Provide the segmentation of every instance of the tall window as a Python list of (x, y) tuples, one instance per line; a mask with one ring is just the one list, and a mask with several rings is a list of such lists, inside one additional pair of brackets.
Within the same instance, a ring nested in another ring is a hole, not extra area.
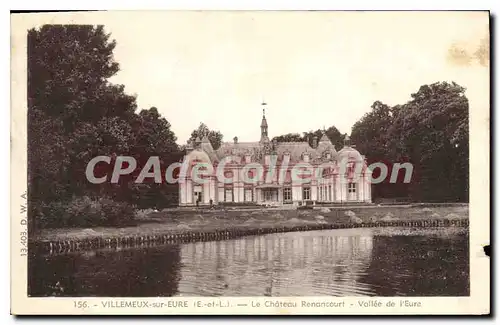
[(226, 187), (224, 193), (224, 201), (227, 202), (233, 202), (233, 187)]
[(356, 193), (356, 183), (348, 183), (348, 193)]
[(253, 192), (251, 188), (245, 188), (244, 196), (245, 202), (252, 202), (253, 200)]
[(275, 201), (275, 191), (274, 191), (270, 189), (265, 189), (267, 190), (263, 190), (264, 197), (264, 201)]
[(329, 201), (333, 201), (332, 196), (332, 187), (330, 184), (328, 187), (328, 193)]
[(304, 200), (310, 200), (310, 187), (303, 187), (302, 194), (303, 201)]
[(285, 187), (283, 190), (283, 200), (286, 202), (288, 202), (292, 201), (292, 188), (288, 187)]
[(203, 195), (202, 186), (194, 186), (193, 190), (193, 194), (194, 202), (197, 203), (202, 203), (203, 201)]

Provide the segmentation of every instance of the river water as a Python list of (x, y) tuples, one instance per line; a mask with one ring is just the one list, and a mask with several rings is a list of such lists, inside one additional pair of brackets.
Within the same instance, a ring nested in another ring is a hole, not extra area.
[(469, 265), (468, 236), (466, 231), (451, 231), (447, 228), (415, 231), (408, 229), (367, 229), (360, 228), (272, 234), (220, 241), (203, 242), (114, 250), (104, 250), (49, 256), (31, 256), (29, 262), (29, 292), (31, 296), (101, 296), (114, 297), (125, 296), (352, 296), (460, 296), (469, 295)]

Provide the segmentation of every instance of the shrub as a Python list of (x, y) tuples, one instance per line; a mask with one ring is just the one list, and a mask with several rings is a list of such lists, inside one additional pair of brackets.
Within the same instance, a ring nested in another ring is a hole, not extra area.
[(55, 202), (45, 203), (33, 202), (32, 205), (34, 206), (32, 211), (33, 217), (29, 220), (33, 220), (34, 224), (33, 226), (33, 230), (43, 228), (47, 228), (64, 227), (65, 225), (64, 217), (66, 205), (62, 202)]
[(359, 224), (363, 223), (363, 220), (360, 218), (354, 215), (351, 215), (349, 220), (350, 223), (354, 223)]
[(37, 215), (35, 216), (36, 228), (84, 227), (107, 226), (116, 226), (128, 224), (134, 219), (135, 213), (134, 207), (124, 202), (118, 202), (105, 197), (93, 199), (87, 196), (75, 197), (68, 202), (53, 202), (41, 204), (37, 211)]
[(156, 211), (154, 210), (156, 209), (147, 208), (149, 209), (137, 209), (135, 212), (135, 218), (139, 220), (148, 219), (150, 214), (151, 214)]
[(118, 202), (107, 198), (103, 198), (100, 203), (103, 215), (101, 213), (101, 219), (104, 225), (124, 225), (129, 223), (134, 220), (135, 212), (134, 206), (131, 205), (124, 202)]
[(344, 213), (345, 216), (352, 217), (356, 217), (356, 216), (355, 212), (354, 212), (350, 210), (346, 211)]

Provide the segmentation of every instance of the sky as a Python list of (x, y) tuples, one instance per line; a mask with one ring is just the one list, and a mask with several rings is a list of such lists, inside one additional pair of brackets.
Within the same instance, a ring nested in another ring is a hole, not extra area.
[(404, 104), (421, 85), (441, 81), (454, 81), (466, 88), (471, 108), (488, 105), (489, 71), (488, 63), (480, 60), (481, 44), (488, 44), (488, 14), (480, 12), (256, 12), (124, 12), (102, 13), (89, 20), (103, 25), (117, 43), (114, 55), (122, 70), (110, 81), (125, 85), (125, 92), (137, 95), (138, 108), (145, 109), (155, 106), (171, 124), (180, 144), (184, 144), (201, 121), (224, 135), (224, 141), (231, 141), (235, 135), (242, 141), (259, 141), (263, 101), (267, 102), (266, 111), (270, 137), (288, 133), (320, 129), (334, 125), (343, 133), (350, 133), (353, 124), (369, 111), (373, 102), (379, 100), (389, 105)]

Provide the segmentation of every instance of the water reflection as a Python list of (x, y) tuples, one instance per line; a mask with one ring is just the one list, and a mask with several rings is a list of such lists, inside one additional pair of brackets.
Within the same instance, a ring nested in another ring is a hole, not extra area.
[(346, 229), (341, 230), (316, 231), (297, 233), (273, 234), (222, 241), (204, 242), (112, 251), (105, 251), (44, 257), (31, 257), (29, 261), (29, 291), (32, 296), (56, 295), (69, 296), (303, 296), (346, 296), (369, 295), (403, 296), (442, 295), (469, 295), (468, 268), (468, 237), (453, 235), (447, 237), (399, 235), (395, 236), (377, 235), (370, 229)]
[(69, 296), (171, 296), (176, 294), (178, 290), (179, 272), (180, 263), (179, 246), (172, 245), (160, 247), (143, 249), (130, 249), (118, 251), (107, 250), (74, 254), (44, 257), (30, 257), (28, 266), (30, 271), (29, 284), (29, 291), (32, 296), (44, 296), (48, 295)]
[(373, 257), (369, 267), (360, 281), (370, 283), (378, 296), (469, 296), (469, 255), (468, 236), (456, 235), (445, 238), (429, 236), (375, 236), (373, 243)]
[(181, 251), (183, 270), (179, 285), (180, 295), (243, 296), (290, 296), (313, 295), (363, 295), (371, 293), (370, 287), (358, 282), (359, 278), (369, 266), (372, 250), (372, 237), (369, 231), (359, 234), (339, 236), (332, 236), (331, 232), (313, 232), (274, 234), (256, 237), (217, 242), (192, 243), (183, 246)]

